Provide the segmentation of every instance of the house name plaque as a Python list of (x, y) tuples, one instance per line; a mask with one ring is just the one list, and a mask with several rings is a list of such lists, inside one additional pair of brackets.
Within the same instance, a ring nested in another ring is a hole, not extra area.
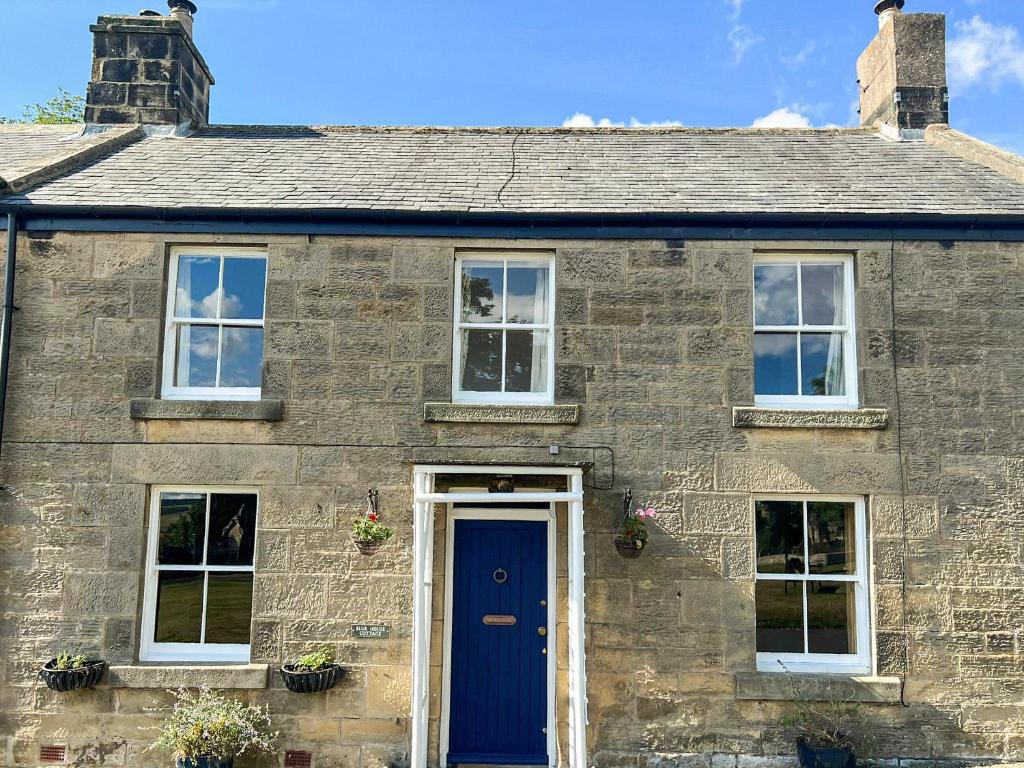
[(391, 629), (390, 625), (376, 624), (354, 624), (352, 628), (354, 636), (359, 638), (376, 639), (389, 639)]

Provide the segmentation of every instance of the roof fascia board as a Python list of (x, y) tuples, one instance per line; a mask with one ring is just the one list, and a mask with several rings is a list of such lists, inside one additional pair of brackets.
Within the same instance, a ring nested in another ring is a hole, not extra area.
[(647, 215), (643, 216), (488, 214), (413, 214), (377, 211), (185, 210), (167, 209), (161, 210), (0, 205), (0, 209), (17, 211), (25, 231), (201, 233), (252, 234), (309, 234), (542, 239), (698, 239), (915, 240), (1024, 241), (1024, 216), (957, 216), (884, 214), (836, 216), (810, 215)]

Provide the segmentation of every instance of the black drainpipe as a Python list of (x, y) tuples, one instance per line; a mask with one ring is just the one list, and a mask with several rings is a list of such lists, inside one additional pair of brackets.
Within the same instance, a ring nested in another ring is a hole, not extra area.
[(3, 426), (6, 409), (6, 401), (9, 365), (10, 359), (11, 329), (13, 314), (18, 221), (16, 212), (9, 212), (7, 218), (7, 233), (8, 237), (5, 264), (5, 284), (2, 319), (2, 327), (0, 327), (0, 372), (0, 452), (2, 452)]

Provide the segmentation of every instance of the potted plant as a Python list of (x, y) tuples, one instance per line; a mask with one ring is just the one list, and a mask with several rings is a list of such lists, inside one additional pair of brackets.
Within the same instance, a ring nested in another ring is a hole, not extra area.
[(102, 675), (105, 665), (105, 661), (88, 659), (83, 655), (79, 654), (73, 656), (66, 652), (60, 652), (56, 657), (45, 663), (39, 674), (49, 689), (63, 692), (83, 688), (94, 688)]
[(306, 654), (291, 664), (286, 664), (280, 669), (280, 673), (288, 690), (298, 693), (314, 693), (330, 689), (344, 676), (345, 670), (335, 663), (335, 653), (330, 647), (324, 647), (316, 651)]
[(393, 529), (379, 522), (379, 492), (375, 489), (369, 489), (367, 496), (368, 505), (366, 512), (355, 519), (352, 526), (352, 537), (361, 554), (366, 555), (375, 554), (385, 542), (393, 536)]
[(782, 719), (782, 723), (795, 738), (798, 758), (801, 768), (856, 768), (856, 752), (868, 748), (871, 730), (862, 720), (859, 702), (841, 696), (831, 676), (825, 676), (824, 691), (819, 677), (813, 681), (814, 691), (808, 691), (784, 666), (792, 691), (794, 711)]
[(643, 552), (649, 540), (649, 533), (646, 526), (646, 521), (654, 517), (657, 513), (653, 507), (632, 509), (632, 497), (631, 490), (627, 490), (624, 496), (624, 514), (617, 531), (614, 542), (616, 550), (620, 556), (630, 559), (638, 558)]
[(204, 686), (194, 692), (183, 688), (174, 692), (176, 699), (171, 715), (162, 725), (160, 736), (148, 749), (171, 750), (176, 761), (176, 768), (232, 768), (234, 759), (239, 756), (266, 754), (274, 751), (278, 734), (272, 731), (268, 709), (246, 705), (237, 700), (226, 698)]

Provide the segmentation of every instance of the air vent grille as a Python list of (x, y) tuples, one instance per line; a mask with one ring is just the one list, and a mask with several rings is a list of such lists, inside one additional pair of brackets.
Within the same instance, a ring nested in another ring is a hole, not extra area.
[(66, 760), (66, 745), (45, 744), (40, 746), (39, 755), (40, 762), (53, 764), (64, 763)]
[(285, 768), (311, 768), (312, 764), (312, 756), (311, 752), (302, 750), (287, 750), (285, 754), (285, 759), (284, 764)]

